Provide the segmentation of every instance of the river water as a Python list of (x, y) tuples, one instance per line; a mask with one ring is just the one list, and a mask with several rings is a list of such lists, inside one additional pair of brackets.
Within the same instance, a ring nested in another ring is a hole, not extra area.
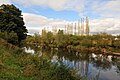
[(61, 61), (66, 65), (69, 67), (74, 68), (76, 71), (77, 72), (76, 75), (85, 77), (89, 80), (94, 80), (92, 79), (99, 80), (120, 80), (120, 56), (106, 55), (91, 53), (86, 52), (88, 51), (82, 52), (83, 53), (67, 50), (57, 50), (59, 49), (55, 50), (39, 50), (35, 51), (31, 49), (25, 49), (26, 52), (30, 52), (34, 54), (35, 53), (39, 54), (39, 56), (46, 56), (53, 62), (57, 62)]

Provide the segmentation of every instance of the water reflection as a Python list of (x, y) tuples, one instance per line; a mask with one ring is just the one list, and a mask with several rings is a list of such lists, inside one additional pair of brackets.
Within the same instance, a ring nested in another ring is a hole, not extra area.
[(24, 49), (26, 53), (30, 53), (34, 54), (35, 52), (35, 50), (30, 48), (31, 47), (27, 48), (26, 47), (22, 48)]
[(84, 76), (87, 78), (85, 79), (91, 80), (95, 79), (96, 80), (120, 80), (120, 57), (118, 56), (107, 55), (97, 54), (97, 55), (93, 53), (89, 53), (86, 51), (83, 53), (73, 51), (62, 49), (61, 50), (55, 49), (44, 49), (40, 50), (40, 48), (38, 51), (38, 48), (35, 52), (41, 56), (47, 56), (52, 62), (56, 62), (61, 61), (69, 67), (70, 67), (74, 68), (77, 72), (77, 75), (80, 76)]

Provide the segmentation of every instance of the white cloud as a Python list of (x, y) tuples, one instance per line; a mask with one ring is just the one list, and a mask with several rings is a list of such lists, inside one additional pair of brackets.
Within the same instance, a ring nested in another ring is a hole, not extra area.
[(31, 8), (33, 6), (37, 6), (45, 8), (50, 8), (57, 11), (65, 10), (69, 10), (78, 12), (80, 16), (85, 16), (88, 14), (85, 14), (89, 11), (92, 15), (97, 15), (101, 17), (108, 17), (106, 18), (112, 17), (116, 17), (120, 16), (120, 0), (104, 0), (106, 1), (102, 0), (103, 1), (99, 0), (23, 0), (25, 1), (21, 0), (0, 0), (1, 5), (3, 3), (17, 2), (15, 3), (20, 4), (22, 4), (22, 6), (29, 7)]
[(110, 34), (120, 34), (120, 18), (108, 18), (104, 19), (95, 19), (90, 21), (90, 29), (92, 33), (95, 32), (106, 32)]
[[(64, 28), (64, 27), (67, 21), (68, 23), (69, 21), (60, 20), (56, 19), (50, 19), (46, 17), (39, 15), (27, 13), (23, 13), (24, 20), (28, 30), (29, 30), (29, 33), (37, 33), (41, 31), (44, 27), (48, 28), (48, 30), (51, 30), (52, 26), (55, 26), (59, 28)], [(118, 18), (108, 18), (104, 19), (96, 19), (90, 20), (90, 31), (91, 33), (106, 32), (112, 34), (120, 34), (120, 19)]]
[[(97, 15), (101, 16), (97, 19), (90, 20), (90, 25), (91, 33), (96, 32), (107, 32), (113, 34), (120, 34), (120, 0), (108, 0), (104, 1), (98, 0), (23, 0), (25, 1), (19, 0), (0, 0), (0, 4), (6, 3), (10, 3), (15, 2), (24, 6), (28, 6), (28, 7), (32, 8), (32, 6), (37, 6), (45, 8), (50, 8), (57, 11), (66, 10), (70, 10), (78, 12), (79, 14), (83, 16), (83, 13), (90, 12), (93, 16), (91, 17), (95, 18), (93, 17)], [(66, 21), (57, 19), (50, 19), (44, 16), (33, 14), (27, 13), (23, 13), (24, 20), (27, 27), (32, 33), (38, 31), (39, 33), (40, 29), (41, 29), (46, 26), (50, 27), (52, 26), (56, 26), (56, 25), (60, 27), (64, 26), (64, 25)], [(103, 18), (100, 18), (101, 17)]]
[(46, 27), (47, 29), (48, 27), (50, 31), (51, 30), (53, 26), (57, 26), (59, 28), (63, 28), (65, 24), (65, 21), (64, 20), (54, 19), (50, 19), (46, 17), (39, 15), (28, 13), (23, 13), (23, 17), (25, 22), (25, 24), (30, 34), (31, 33), (37, 33), (41, 31), (42, 29)]
[(116, 17), (120, 16), (120, 0), (115, 0), (101, 1), (96, 1), (98, 0), (94, 1), (92, 4), (91, 2), (91, 6), (93, 13), (100, 15), (102, 17)]
[(26, 7), (29, 6), (27, 7), (37, 6), (45, 8), (50, 8), (56, 11), (67, 10), (78, 12), (80, 16), (85, 16), (89, 15), (85, 13), (89, 12), (93, 15), (97, 15), (101, 17), (116, 17), (120, 16), (120, 0), (104, 0), (106, 1), (102, 0), (103, 1), (99, 0), (23, 0), (25, 1), (19, 0), (11, 0), (9, 1), (15, 2), (19, 4), (21, 4)]
[(0, 0), (0, 5), (5, 4), (10, 4), (10, 0)]
[[(47, 24), (47, 20), (48, 20), (46, 17), (39, 15), (27, 13), (23, 13), (24, 20), (28, 26), (36, 27), (37, 27)], [(35, 26), (33, 26), (33, 25), (34, 25)]]
[(56, 11), (66, 10), (70, 10), (75, 11), (81, 14), (82, 15), (83, 15), (82, 12), (83, 14), (84, 4), (84, 0), (27, 0), (21, 1), (23, 0), (13, 0), (11, 1), (22, 3), (24, 7), (25, 6), (38, 6), (46, 8), (50, 8)]

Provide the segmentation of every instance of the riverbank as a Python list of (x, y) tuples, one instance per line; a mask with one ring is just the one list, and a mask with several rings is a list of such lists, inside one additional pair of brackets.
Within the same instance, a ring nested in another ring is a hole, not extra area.
[(48, 58), (44, 56), (45, 57), (38, 57), (38, 55), (32, 55), (28, 53), (26, 53), (20, 48), (6, 42), (5, 40), (1, 39), (0, 40), (0, 80), (64, 80), (62, 79), (68, 80), (72, 79), (73, 80), (79, 80), (79, 76), (78, 78), (75, 74), (75, 71), (72, 69), (68, 67), (61, 63), (59, 63), (60, 65), (56, 64), (58, 63), (53, 64)]
[(64, 34), (63, 30), (59, 30), (58, 33), (54, 34), (52, 32), (48, 32), (44, 30), (43, 29), (41, 36), (40, 34), (36, 34), (33, 36), (27, 36), (26, 40), (24, 42), (24, 46), (27, 47), (32, 47), (30, 48), (35, 49), (39, 48), (39, 47), (44, 49), (49, 48), (63, 49), (63, 48), (72, 50), (78, 52), (84, 52), (82, 51), (86, 50), (90, 52), (99, 53), (111, 52), (109, 53), (116, 52), (120, 52), (120, 36), (115, 36), (105, 33), (101, 33), (93, 35), (80, 36), (78, 35)]

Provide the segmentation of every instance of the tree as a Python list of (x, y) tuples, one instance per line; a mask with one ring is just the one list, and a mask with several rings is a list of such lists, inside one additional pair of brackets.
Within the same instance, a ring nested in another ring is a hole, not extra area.
[(57, 47), (60, 48), (65, 46), (63, 46), (64, 44), (64, 35), (63, 30), (59, 30), (57, 34), (57, 40), (56, 38), (57, 42), (56, 40), (57, 44)]
[(3, 32), (5, 31), (9, 33), (9, 32), (13, 32), (12, 31), (16, 33), (18, 37), (18, 41), (19, 43), (24, 39), (26, 38), (27, 34), (27, 30), (25, 26), (24, 25), (23, 16), (22, 18), (21, 10), (20, 10), (13, 5), (6, 5), (4, 4), (0, 6), (0, 31)]
[(9, 33), (5, 31), (4, 32), (0, 32), (0, 38), (1, 38), (9, 42), (10, 43), (15, 44), (13, 45), (17, 44), (18, 40), (17, 34), (13, 32), (13, 31)]

